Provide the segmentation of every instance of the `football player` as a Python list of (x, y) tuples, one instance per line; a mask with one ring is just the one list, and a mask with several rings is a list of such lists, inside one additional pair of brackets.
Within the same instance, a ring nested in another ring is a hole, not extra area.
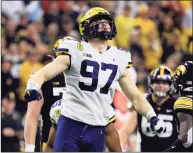
[[(28, 106), (26, 116), (26, 120), (24, 129), (25, 145), (25, 151), (28, 152), (34, 152), (35, 150), (35, 145), (37, 129), (38, 120), (40, 115), (42, 115), (43, 125), (41, 131), (41, 150), (42, 150), (48, 140), (49, 130), (51, 126), (51, 123), (49, 115), (50, 109), (52, 105), (56, 101), (62, 98), (65, 94), (65, 83), (64, 76), (65, 75), (61, 74), (48, 81), (43, 84), (40, 90), (40, 92), (43, 98), (39, 101), (38, 102), (35, 100), (28, 103)], [(51, 56), (50, 59), (46, 62), (50, 62), (53, 60)]]
[(136, 125), (131, 127), (134, 129), (130, 129), (129, 121), (124, 125), (120, 132), (120, 135), (121, 143), (124, 144), (126, 143), (129, 135), (137, 128), (141, 136), (141, 151), (144, 152), (158, 152), (162, 151), (167, 148), (176, 140), (177, 136), (177, 130), (175, 120), (173, 108), (174, 103), (176, 99), (177, 98), (171, 95), (175, 92), (174, 91), (172, 79), (173, 73), (168, 67), (164, 66), (159, 66), (159, 67), (152, 70), (148, 78), (149, 82), (149, 85), (150, 93), (146, 94), (146, 98), (155, 111), (158, 117), (162, 122), (163, 125), (165, 125), (165, 130), (161, 133), (153, 133), (151, 129), (149, 121), (144, 117), (139, 114), (136, 117)]
[(96, 7), (87, 11), (80, 19), (80, 32), (85, 41), (64, 40), (60, 42), (57, 48), (57, 58), (53, 61), (35, 73), (28, 81), (25, 96), (27, 102), (34, 100), (40, 100), (42, 97), (39, 90), (44, 82), (51, 79), (64, 71), (65, 71), (67, 93), (68, 93), (64, 100), (62, 111), (57, 123), (57, 127), (56, 138), (55, 138), (53, 151), (92, 151), (103, 151), (104, 147), (104, 130), (109, 121), (114, 115), (114, 111), (111, 105), (113, 98), (114, 92), (118, 82), (119, 82), (122, 89), (126, 95), (132, 102), (136, 110), (147, 118), (151, 123), (151, 127), (153, 131), (162, 132), (164, 128), (160, 123), (153, 109), (131, 80), (128, 70), (132, 64), (130, 52), (106, 45), (108, 41), (116, 36), (116, 29), (113, 17), (104, 8)]
[(174, 74), (174, 81), (175, 89), (176, 87), (178, 93), (180, 93), (180, 97), (177, 100), (174, 105), (175, 114), (178, 122), (178, 127), (179, 133), (178, 138), (170, 148), (165, 151), (172, 152), (193, 152), (192, 141), (192, 126), (193, 106), (193, 88), (192, 84), (193, 74), (193, 62), (191, 61), (187, 61), (185, 62), (179, 66), (177, 68)]

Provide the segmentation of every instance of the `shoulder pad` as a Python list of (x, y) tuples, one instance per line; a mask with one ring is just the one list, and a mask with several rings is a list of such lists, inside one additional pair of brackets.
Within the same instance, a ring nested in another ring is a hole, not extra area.
[(65, 36), (67, 37), (63, 37), (62, 40), (72, 40), (77, 41), (75, 39), (69, 36)]

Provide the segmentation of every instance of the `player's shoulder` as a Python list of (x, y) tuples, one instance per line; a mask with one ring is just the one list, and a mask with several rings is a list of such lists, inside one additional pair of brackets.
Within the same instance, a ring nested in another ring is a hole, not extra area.
[(124, 56), (125, 55), (131, 55), (129, 50), (127, 50), (117, 47), (113, 46), (110, 46), (114, 52), (119, 53), (119, 54)]
[(130, 51), (120, 48), (113, 46), (111, 46), (112, 53), (114, 54), (116, 58), (122, 61), (126, 61), (128, 65), (129, 64), (132, 64), (131, 59), (131, 55)]
[(80, 43), (80, 42), (71, 37), (66, 37), (62, 38), (59, 42), (59, 47), (63, 46), (64, 47), (68, 48), (74, 46), (78, 43)]
[(192, 115), (193, 109), (193, 99), (188, 97), (180, 97), (175, 101), (174, 106), (174, 110), (177, 112), (182, 112), (187, 113)]

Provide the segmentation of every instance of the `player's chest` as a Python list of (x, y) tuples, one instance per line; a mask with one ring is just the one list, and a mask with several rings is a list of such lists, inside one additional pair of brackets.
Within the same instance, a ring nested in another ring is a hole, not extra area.
[(97, 52), (84, 51), (79, 53), (79, 58), (77, 58), (75, 63), (76, 63), (74, 68), (77, 73), (80, 73), (80, 75), (85, 74), (89, 76), (90, 75), (99, 76), (104, 78), (112, 73), (114, 74), (112, 75), (117, 75), (121, 74), (121, 64), (119, 59), (114, 55), (109, 52), (103, 53), (101, 54)]
[(85, 51), (79, 54), (79, 58), (77, 59), (75, 67), (73, 67), (76, 72), (76, 78), (80, 81), (79, 85), (81, 90), (92, 91), (100, 91), (98, 92), (103, 93), (107, 94), (109, 89), (112, 88), (116, 88), (116, 83), (121, 74), (119, 62), (115, 56), (109, 53), (105, 53), (101, 54), (97, 52), (93, 52)]

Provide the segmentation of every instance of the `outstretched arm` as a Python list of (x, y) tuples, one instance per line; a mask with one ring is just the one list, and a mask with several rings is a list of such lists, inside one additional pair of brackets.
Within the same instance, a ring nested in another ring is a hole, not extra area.
[(141, 93), (133, 82), (132, 80), (129, 72), (127, 68), (126, 70), (120, 79), (119, 82), (122, 89), (125, 94), (132, 103), (136, 111), (147, 118), (150, 122), (150, 120), (152, 117), (156, 117), (156, 115), (153, 109), (149, 103), (145, 98), (143, 94)]
[(67, 70), (70, 65), (70, 56), (68, 55), (63, 55), (59, 56), (52, 62), (43, 67), (42, 69), (38, 70), (35, 74), (31, 76), (28, 82), (28, 84), (27, 88), (34, 87), (36, 90), (41, 88), (42, 84), (47, 81), (53, 78), (64, 71)]

